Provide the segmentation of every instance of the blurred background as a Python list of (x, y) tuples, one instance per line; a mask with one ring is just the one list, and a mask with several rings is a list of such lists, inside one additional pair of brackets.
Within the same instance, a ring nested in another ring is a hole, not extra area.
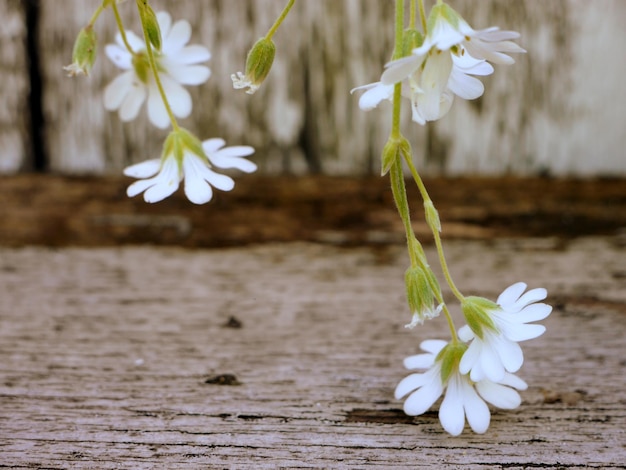
[[(186, 201), (181, 191), (157, 205), (146, 205), (140, 197), (127, 199), (124, 191), (131, 180), (120, 173), (127, 164), (159, 157), (166, 132), (147, 123), (145, 108), (135, 122), (125, 123), (102, 107), (103, 88), (120, 73), (104, 54), (104, 45), (114, 42), (115, 24), (111, 11), (105, 11), (96, 24), (100, 50), (92, 76), (68, 78), (62, 67), (70, 63), (74, 38), (91, 16), (100, 0), (1, 0), (0, 5), (0, 133), (0, 243), (18, 245), (31, 243), (60, 244), (160, 243), (193, 246), (217, 246), (266, 241), (309, 240), (343, 244), (403, 242), (403, 230), (393, 204), (387, 178), (380, 178), (380, 154), (389, 133), (391, 108), (387, 102), (371, 112), (360, 111), (353, 87), (377, 81), (392, 52), (394, 2), (390, 0), (300, 0), (275, 36), (277, 54), (272, 72), (254, 96), (233, 89), (230, 74), (243, 70), (248, 49), (269, 28), (287, 2), (283, 0), (152, 0), (155, 11), (167, 10), (175, 20), (186, 19), (193, 25), (191, 44), (203, 44), (212, 52), (210, 81), (198, 87), (188, 87), (194, 101), (193, 115), (180, 123), (202, 138), (223, 137), (230, 144), (254, 145), (259, 171), (254, 175), (240, 175), (232, 193), (217, 193), (210, 205), (197, 207)], [(443, 219), (446, 237), (479, 238), (502, 236), (576, 236), (588, 234), (626, 234), (626, 88), (623, 81), (626, 74), (626, 2), (622, 0), (456, 0), (450, 2), (476, 30), (495, 25), (522, 33), (519, 44), (527, 50), (513, 66), (497, 66), (494, 75), (484, 78), (485, 96), (473, 101), (456, 100), (449, 115), (425, 127), (412, 123), (406, 108), (402, 130), (412, 143), (416, 161)], [(418, 235), (428, 239), (418, 194), (408, 185)], [(127, 29), (140, 32), (134, 0), (119, 4)]]
[[(193, 26), (192, 43), (200, 43), (210, 48), (212, 77), (205, 85), (190, 88), (195, 104), (193, 115), (182, 123), (203, 138), (221, 136), (230, 143), (254, 145), (261, 174), (316, 174), (358, 176), (379, 173), (379, 155), (388, 135), (390, 106), (365, 113), (358, 108), (358, 97), (349, 95), (350, 88), (377, 80), (392, 51), (394, 1), (388, 0), (329, 0), (299, 1), (275, 37), (277, 56), (271, 74), (257, 94), (250, 96), (233, 89), (230, 74), (243, 69), (247, 50), (268, 29), (285, 4), (285, 0), (153, 0), (154, 10), (168, 10), (175, 20), (186, 18)], [(621, 49), (626, 42), (626, 3), (621, 0), (550, 0), (459, 0), (450, 2), (476, 29), (494, 25), (521, 32), (520, 44), (529, 51), (512, 66), (497, 66), (493, 76), (485, 78), (486, 92), (482, 98), (468, 103), (458, 99), (448, 117), (424, 128), (410, 122), (407, 108), (404, 132), (411, 139), (419, 166), (426, 175), (483, 175), (626, 176), (624, 155), (626, 112), (626, 56)], [(91, 77), (67, 78), (62, 67), (70, 63), (74, 37), (92, 14), (99, 1), (73, 0), (54, 1), (3, 0), (0, 4), (0, 172), (7, 174), (31, 170), (69, 174), (116, 174), (129, 163), (159, 156), (165, 132), (150, 126), (143, 111), (137, 121), (126, 125), (102, 107), (102, 90), (118, 73), (103, 52), (104, 45), (114, 41), (115, 23), (111, 11), (105, 11), (97, 23), (100, 51)], [(119, 4), (128, 29), (140, 32), (133, 0)]]

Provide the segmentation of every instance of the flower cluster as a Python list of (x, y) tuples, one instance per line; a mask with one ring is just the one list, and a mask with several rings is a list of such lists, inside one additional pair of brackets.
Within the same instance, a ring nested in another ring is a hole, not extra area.
[(425, 37), (417, 35), (422, 43), (411, 50), (411, 54), (388, 63), (380, 81), (353, 89), (352, 91), (365, 90), (359, 101), (359, 106), (364, 110), (371, 110), (384, 100), (391, 100), (395, 84), (402, 83), (402, 96), (410, 100), (412, 112), (412, 120), (423, 125), (428, 121), (434, 121), (440, 119), (450, 110), (455, 96), (468, 100), (476, 99), (484, 94), (484, 87), (481, 81), (474, 77), (490, 75), (494, 70), (490, 62), (497, 64), (511, 64), (515, 61), (507, 54), (526, 52), (512, 40), (519, 38), (519, 33), (512, 31), (502, 31), (495, 27), (479, 30), (475, 30), (455, 11), (445, 3), (439, 3), (432, 8), (428, 21), (429, 28)]
[[(130, 198), (143, 192), (145, 201), (151, 203), (161, 201), (175, 192), (184, 178), (184, 193), (190, 201), (196, 204), (203, 204), (210, 201), (213, 195), (212, 187), (226, 192), (234, 188), (234, 181), (228, 176), (216, 172), (211, 168), (236, 169), (249, 173), (256, 170), (256, 165), (244, 158), (254, 153), (254, 148), (247, 146), (224, 147), (224, 139), (216, 138), (201, 142), (188, 131), (179, 127), (172, 119), (189, 117), (192, 110), (192, 101), (189, 93), (182, 85), (198, 85), (207, 81), (211, 74), (210, 68), (200, 64), (210, 59), (211, 53), (202, 45), (187, 45), (191, 36), (191, 26), (185, 19), (173, 23), (169, 13), (159, 12), (155, 16), (158, 27), (159, 49), (149, 44), (130, 31), (120, 31), (116, 36), (116, 44), (106, 45), (105, 53), (114, 64), (124, 71), (107, 86), (104, 92), (104, 103), (106, 110), (117, 111), (122, 122), (136, 119), (143, 104), (147, 99), (147, 111), (150, 122), (159, 128), (167, 128), (171, 123), (175, 127), (166, 140), (161, 158), (148, 160), (128, 167), (124, 170), (124, 175), (140, 179), (128, 186), (127, 193)], [(148, 46), (152, 51), (157, 77), (153, 73)]]
[(445, 390), (445, 395), (439, 410), (439, 418), (445, 430), (452, 435), (458, 435), (463, 431), (465, 418), (474, 432), (484, 433), (490, 424), (490, 412), (486, 402), (503, 409), (513, 409), (520, 405), (521, 399), (517, 391), (526, 389), (526, 383), (513, 374), (521, 368), (524, 356), (517, 342), (539, 337), (545, 330), (545, 326), (526, 323), (545, 319), (553, 310), (549, 305), (537, 302), (546, 298), (546, 289), (533, 289), (525, 293), (526, 284), (519, 282), (505, 289), (497, 300), (497, 304), (478, 297), (469, 297), (461, 307), (468, 324), (459, 330), (459, 337), (462, 341), (454, 340), (449, 343), (438, 340), (428, 340), (421, 343), (421, 347), (426, 353), (408, 357), (403, 361), (406, 369), (428, 369), (422, 373), (414, 373), (404, 378), (396, 387), (395, 395), (398, 400), (407, 395), (403, 410), (410, 416), (420, 415), (430, 408)]

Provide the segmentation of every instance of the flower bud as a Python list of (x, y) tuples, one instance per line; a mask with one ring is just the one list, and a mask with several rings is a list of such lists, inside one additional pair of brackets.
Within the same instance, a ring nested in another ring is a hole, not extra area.
[(97, 46), (97, 40), (93, 25), (90, 24), (83, 28), (78, 35), (74, 45), (72, 57), (73, 63), (63, 68), (68, 72), (68, 76), (74, 76), (78, 74), (83, 74), (88, 76), (95, 62)]
[(137, 0), (141, 18), (142, 26), (148, 37), (149, 41), (156, 50), (160, 52), (162, 42), (160, 28), (154, 11), (149, 4), (147, 0)]
[(245, 75), (240, 72), (230, 75), (235, 89), (249, 88), (245, 93), (254, 94), (268, 75), (271, 69), (275, 55), (276, 48), (274, 42), (270, 39), (263, 37), (257, 41), (249, 52), (246, 61)]
[(435, 307), (437, 299), (441, 297), (439, 285), (430, 267), (410, 267), (405, 274), (405, 281), (408, 305), (413, 314), (412, 322), (405, 327), (412, 328), (419, 324), (423, 324), (425, 319), (430, 319), (438, 316), (443, 306), (441, 305)]
[(439, 217), (438, 212), (434, 206), (432, 200), (424, 201), (425, 217), (427, 222), (430, 228), (434, 231), (441, 232), (441, 223)]

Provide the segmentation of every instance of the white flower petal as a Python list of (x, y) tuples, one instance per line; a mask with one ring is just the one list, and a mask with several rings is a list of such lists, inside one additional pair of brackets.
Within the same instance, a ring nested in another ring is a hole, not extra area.
[(462, 99), (471, 100), (478, 98), (484, 93), (484, 86), (481, 81), (464, 73), (457, 69), (453, 68), (448, 83), (448, 88), (454, 93)]
[[(480, 363), (482, 370), (487, 378), (492, 381), (497, 382), (501, 380), (505, 374), (505, 370), (501, 360), (497, 352), (493, 348), (491, 343), (487, 342), (483, 342), (480, 358)], [(470, 374), (471, 379), (475, 382), (479, 381), (481, 378), (476, 375), (473, 368)], [(476, 338), (474, 341), (478, 341)]]
[(516, 409), (521, 403), (521, 398), (518, 392), (506, 386), (492, 382), (487, 380), (476, 383), (476, 389), (482, 398), (491, 404), (502, 409)]
[(119, 117), (123, 122), (127, 122), (136, 118), (142, 105), (146, 98), (146, 90), (143, 84), (133, 81), (131, 89), (124, 100), (119, 110)]
[(385, 66), (386, 70), (382, 74), (380, 82), (384, 85), (392, 85), (405, 79), (415, 71), (420, 68), (426, 57), (425, 55), (414, 55), (416, 54), (387, 63)]
[[(410, 395), (406, 400), (403, 407), (406, 414), (410, 416), (415, 416), (420, 415), (427, 411), (441, 395), (443, 391), (443, 387), (437, 377), (435, 380), (431, 379), (430, 381)], [(430, 371), (425, 374), (427, 374), (433, 370)]]
[(167, 128), (170, 124), (170, 119), (157, 87), (153, 82), (149, 88), (149, 93), (147, 105), (148, 116), (151, 123), (157, 127), (163, 129)]
[(442, 115), (442, 96), (448, 82), (452, 68), (452, 60), (450, 52), (441, 51), (437, 51), (429, 57), (425, 64), (422, 76), (422, 87), (424, 91), (418, 98), (418, 105), (422, 116), (428, 121), (438, 120)]
[(449, 380), (447, 390), (444, 398), (441, 404), (439, 412), (439, 418), (443, 428), (450, 434), (454, 436), (460, 435), (463, 430), (465, 422), (465, 414), (463, 406), (463, 398), (460, 387), (458, 375), (452, 375)]
[(173, 24), (172, 28), (164, 39), (162, 48), (165, 55), (172, 55), (178, 53), (189, 41), (191, 37), (191, 27), (188, 21), (184, 20), (179, 20)]
[(463, 400), (463, 406), (467, 420), (472, 430), (477, 433), (481, 434), (487, 431), (490, 423), (490, 411), (484, 400), (478, 395), (473, 386), (472, 386), (462, 378)]
[(190, 201), (196, 204), (203, 204), (208, 202), (211, 200), (213, 192), (211, 187), (204, 177), (203, 169), (206, 168), (206, 164), (197, 157), (192, 154), (186, 154), (183, 161), (183, 165), (185, 176), (184, 190), (187, 197)]
[(207, 61), (211, 59), (211, 54), (209, 50), (205, 47), (201, 45), (190, 45), (186, 46), (173, 57), (169, 59), (183, 65), (190, 65), (199, 63)]
[(513, 328), (507, 330), (507, 338), (513, 341), (524, 341), (532, 339), (542, 335), (546, 330), (545, 326), (541, 325), (531, 324), (521, 324)]
[(518, 282), (508, 287), (501, 293), (497, 299), (496, 303), (502, 307), (505, 308), (510, 305), (515, 303), (525, 290), (526, 290), (527, 284), (523, 282)]
[(402, 379), (398, 384), (394, 392), (395, 399), (400, 399), (409, 393), (419, 388), (432, 381), (432, 377), (425, 373), (414, 373)]
[[(133, 52), (138, 52), (145, 49), (145, 44), (142, 39), (137, 36), (136, 34), (131, 31), (126, 31), (126, 38)], [(122, 38), (120, 33), (117, 33), (115, 39), (120, 48), (126, 50), (126, 46)]]
[(177, 65), (173, 66), (168, 66), (168, 71), (170, 76), (181, 84), (184, 85), (198, 85), (204, 83), (209, 79), (211, 72), (208, 67), (200, 65)]
[(158, 22), (163, 42), (168, 37), (171, 27), (172, 19), (169, 13), (165, 11), (161, 11), (156, 13), (157, 21)]
[(180, 176), (177, 161), (173, 158), (169, 158), (164, 162), (160, 173), (156, 178), (156, 184), (149, 188), (144, 193), (144, 200), (149, 203), (153, 203), (158, 202), (168, 197), (178, 189), (180, 181)]
[(462, 374), (466, 374), (470, 372), (478, 362), (481, 354), (482, 346), (481, 348), (482, 343), (480, 340), (476, 340), (469, 344), (468, 348), (463, 355), (459, 364), (459, 372)]
[(552, 307), (546, 304), (542, 303), (537, 303), (526, 307), (514, 316), (516, 320), (525, 323), (529, 323), (535, 321), (543, 320), (549, 316), (552, 310)]
[(522, 295), (515, 303), (515, 308), (520, 309), (524, 307), (540, 300), (544, 300), (547, 296), (547, 290), (543, 288), (537, 288), (529, 291)]
[[(497, 338), (497, 348), (501, 362), (507, 372), (516, 372), (521, 368), (524, 359), (521, 347), (515, 342), (502, 337)], [(502, 377), (498, 380), (502, 380), (503, 374)]]
[(105, 53), (108, 58), (119, 68), (126, 70), (132, 68), (132, 57), (130, 53), (125, 49), (116, 44), (109, 44), (105, 46)]
[(123, 101), (131, 90), (134, 77), (133, 71), (129, 71), (121, 74), (114, 79), (105, 89), (103, 97), (104, 108), (110, 111), (116, 110), (121, 106)]
[(160, 76), (164, 90), (168, 98), (172, 111), (176, 117), (185, 118), (191, 114), (192, 108), (192, 101), (189, 92), (171, 77), (162, 73)]
[(434, 339), (430, 340), (425, 340), (420, 343), (420, 347), (421, 349), (430, 353), (436, 356), (448, 343), (443, 340), (439, 340)]
[(411, 370), (414, 369), (425, 369), (429, 368), (434, 364), (434, 360), (436, 356), (430, 353), (420, 354), (406, 357), (403, 362), (404, 367)]
[(221, 148), (225, 146), (226, 143), (224, 139), (220, 138), (212, 138), (202, 142), (203, 149), (206, 155), (210, 156), (215, 153)]
[(469, 325), (464, 325), (463, 327), (459, 328), (458, 333), (459, 338), (464, 342), (468, 342), (475, 337), (475, 336)]
[(159, 172), (161, 165), (161, 159), (152, 159), (139, 163), (135, 164), (125, 168), (123, 171), (123, 174), (130, 177), (139, 178), (148, 178), (153, 176)]
[(525, 381), (513, 374), (506, 373), (504, 377), (500, 382), (500, 384), (509, 386), (517, 389), (518, 390), (527, 390), (528, 386)]

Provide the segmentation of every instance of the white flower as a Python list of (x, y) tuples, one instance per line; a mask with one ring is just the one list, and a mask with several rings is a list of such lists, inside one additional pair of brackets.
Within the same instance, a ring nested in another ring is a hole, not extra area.
[(144, 201), (151, 203), (160, 201), (171, 195), (178, 189), (181, 180), (185, 180), (184, 189), (187, 199), (196, 204), (203, 204), (210, 201), (213, 194), (212, 187), (228, 192), (234, 188), (234, 180), (228, 176), (212, 171), (212, 166), (224, 169), (236, 168), (249, 174), (257, 169), (255, 164), (244, 158), (254, 153), (254, 148), (247, 146), (224, 147), (225, 141), (219, 138), (206, 140), (199, 147), (186, 131), (173, 131), (166, 141), (162, 158), (149, 160), (127, 167), (124, 171), (124, 175), (141, 179), (131, 184), (126, 191), (130, 198), (144, 191)]
[[(494, 382), (486, 379), (474, 384), (468, 376), (460, 373), (454, 366), (445, 373), (444, 369), (446, 360), (440, 353), (449, 344), (440, 340), (426, 340), (419, 346), (428, 353), (405, 357), (404, 364), (407, 369), (429, 369), (425, 372), (412, 374), (404, 378), (395, 389), (395, 399), (400, 399), (408, 394), (404, 404), (405, 414), (412, 416), (421, 415), (429, 409), (446, 390), (445, 395), (439, 410), (439, 419), (444, 429), (452, 435), (456, 436), (462, 433), (466, 418), (473, 432), (485, 433), (490, 423), (490, 411), (485, 401), (499, 408), (506, 409), (514, 409), (520, 405), (522, 399), (515, 389), (522, 390), (528, 388), (524, 381), (512, 374), (506, 374), (502, 380)], [(449, 351), (454, 355), (455, 351)]]
[(473, 29), (451, 8), (445, 4), (439, 4), (432, 8), (429, 22), (432, 26), (420, 47), (414, 49), (411, 55), (388, 63), (381, 79), (382, 85), (391, 85), (408, 79), (413, 110), (413, 120), (419, 123), (436, 120), (444, 116), (450, 108), (455, 95), (465, 99), (476, 99), (484, 93), (484, 87), (480, 81), (470, 75), (488, 75), (493, 73), (493, 67), (485, 61), (503, 64), (512, 64), (514, 60), (504, 53), (525, 52), (521, 47), (509, 40), (519, 38), (519, 33), (511, 31), (501, 31), (496, 27), (478, 31)]
[[(133, 53), (127, 50), (119, 33), (115, 36), (117, 44), (106, 45), (105, 53), (114, 64), (125, 71), (111, 82), (106, 88), (104, 94), (104, 104), (106, 109), (111, 111), (118, 110), (121, 121), (130, 121), (137, 116), (142, 105), (147, 98), (148, 117), (153, 124), (160, 128), (166, 128), (170, 121), (150, 68), (144, 41), (132, 32), (126, 32), (126, 36)], [(192, 109), (192, 101), (188, 91), (181, 85), (198, 85), (207, 81), (211, 73), (208, 67), (197, 64), (210, 60), (211, 54), (205, 47), (198, 45), (186, 45), (191, 37), (191, 26), (186, 20), (177, 21), (173, 25), (169, 14), (165, 12), (158, 12), (157, 17), (162, 36), (162, 44), (161, 51), (154, 50), (159, 76), (173, 113), (180, 118), (188, 117)]]
[(462, 373), (469, 373), (472, 380), (477, 381), (487, 378), (493, 381), (499, 381), (508, 372), (517, 372), (523, 364), (523, 354), (518, 342), (535, 338), (544, 333), (545, 329), (544, 325), (528, 324), (527, 323), (545, 319), (552, 311), (552, 307), (546, 304), (537, 302), (546, 298), (547, 292), (544, 288), (533, 289), (523, 294), (527, 286), (524, 282), (520, 282), (510, 286), (501, 293), (497, 300), (498, 308), (486, 309), (486, 313), (493, 325), (482, 328), (479, 327), (480, 331), (473, 331), (468, 324), (459, 330), (459, 337), (464, 341), (472, 341), (460, 362), (459, 369)]

